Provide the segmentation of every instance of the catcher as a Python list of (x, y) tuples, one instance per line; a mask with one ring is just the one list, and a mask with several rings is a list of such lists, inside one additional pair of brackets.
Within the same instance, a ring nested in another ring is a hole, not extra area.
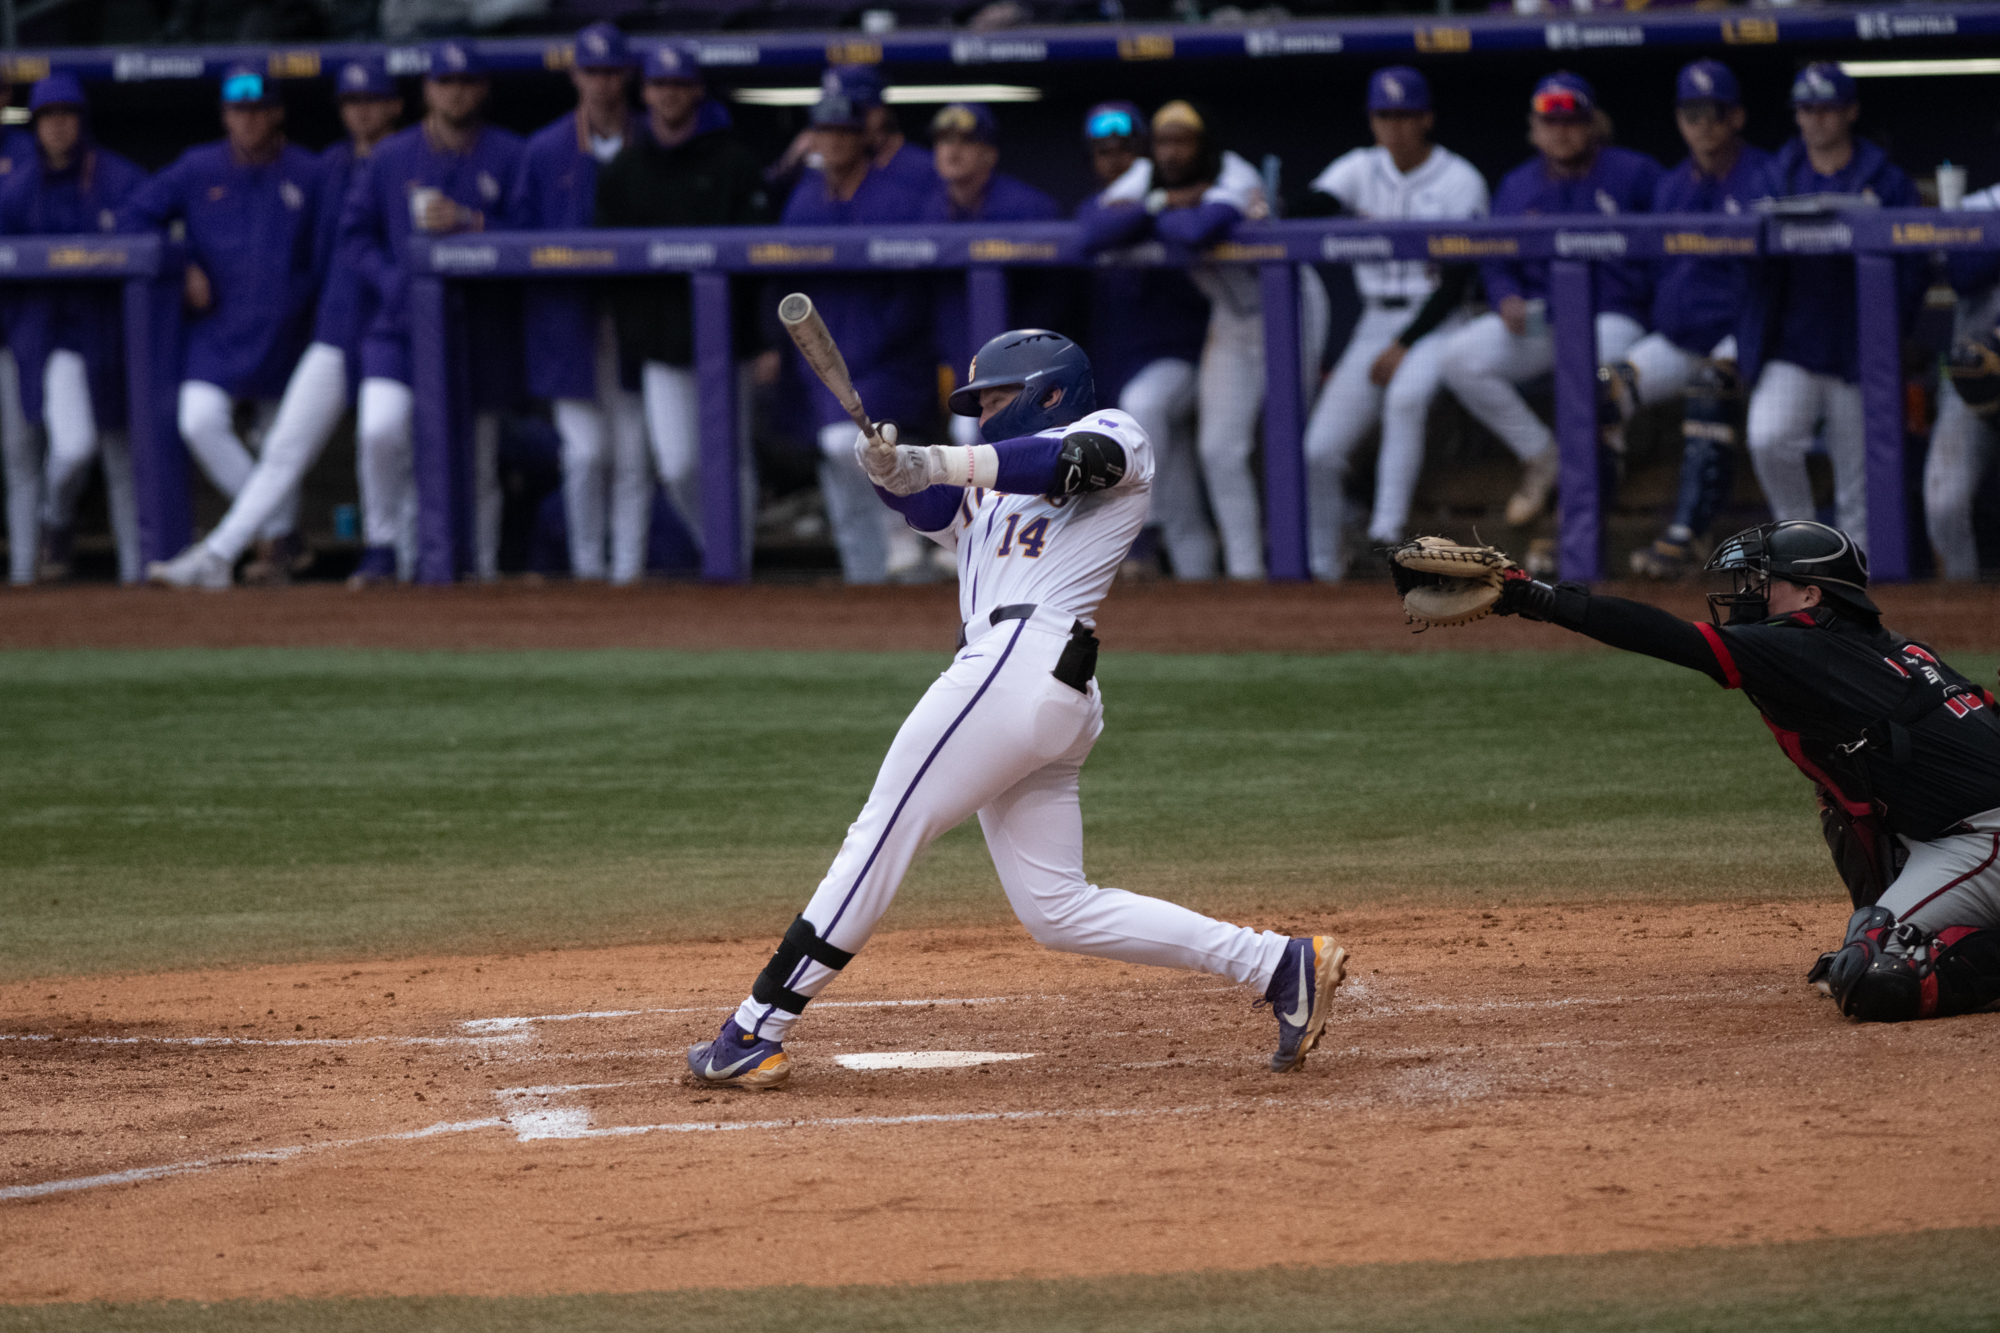
[(1546, 622), (1704, 673), (1726, 688), (1744, 690), (1787, 755), (1817, 790), (1823, 833), (1856, 907), (1840, 948), (1822, 955), (1807, 978), (1837, 1002), (1843, 1014), (1869, 1022), (1964, 1014), (2000, 999), (2000, 705), (1925, 647), (1885, 628), (1867, 590), (1867, 558), (1842, 530), (1796, 519), (1744, 530), (1722, 543), (1708, 568), (1733, 575), (1733, 591), (1709, 594), (1712, 624), (1689, 623), (1651, 605), (1593, 593), (1583, 584), (1537, 582), (1496, 549), (1421, 537), (1393, 552), (1396, 583), (1413, 622), (1460, 625), (1490, 613)]

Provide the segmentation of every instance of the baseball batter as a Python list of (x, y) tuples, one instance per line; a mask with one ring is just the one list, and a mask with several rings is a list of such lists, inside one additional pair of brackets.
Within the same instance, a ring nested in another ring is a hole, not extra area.
[(1808, 977), (1857, 1020), (1893, 1021), (1970, 1012), (2000, 999), (2000, 710), (1991, 691), (1975, 686), (1926, 647), (1886, 628), (1869, 593), (1866, 557), (1849, 534), (1816, 522), (1792, 519), (1745, 530), (1723, 542), (1709, 568), (1731, 573), (1735, 591), (1710, 595), (1712, 624), (1693, 624), (1642, 603), (1594, 593), (1580, 583), (1549, 586), (1508, 570), (1494, 611), (1557, 624), (1608, 644), (1696, 670), (1750, 698), (1785, 754), (1816, 787), (1824, 836), (1856, 908), (1840, 948), (1823, 955)]
[[(1310, 564), (1315, 579), (1337, 580), (1344, 574), (1345, 483), (1352, 451), (1379, 420), (1382, 426), (1375, 499), (1367, 530), (1370, 543), (1400, 543), (1422, 463), (1427, 412), (1440, 383), (1442, 349), (1448, 335), (1465, 322), (1463, 307), (1474, 269), (1403, 261), (1358, 263), (1353, 274), (1365, 308), (1309, 419), (1305, 440), (1310, 486)], [(1376, 145), (1344, 153), (1310, 184), (1307, 212), (1391, 219), (1467, 219), (1485, 215), (1489, 196), (1483, 176), (1463, 158), (1429, 141), (1434, 118), (1429, 87), (1419, 71), (1398, 65), (1375, 72), (1370, 82), (1366, 108)]]
[(915, 529), (957, 555), (963, 628), (960, 650), (899, 729), (868, 799), (822, 883), (720, 1034), (687, 1052), (693, 1079), (699, 1083), (766, 1089), (782, 1087), (791, 1073), (783, 1043), (800, 1014), (864, 946), (918, 852), (976, 811), (1009, 904), (1035, 939), (1048, 947), (1138, 963), (1204, 971), (1261, 987), (1280, 1024), (1273, 1070), (1294, 1070), (1317, 1042), (1347, 957), (1329, 936), (1290, 938), (1222, 923), (1171, 903), (1089, 883), (1083, 873), (1079, 772), (1102, 728), (1093, 616), (1146, 517), (1153, 470), (1152, 444), (1132, 417), (1115, 409), (1097, 410), (1089, 360), (1074, 342), (1046, 330), (1001, 334), (978, 351), (966, 383), (949, 400), (954, 414), (978, 416), (986, 445), (899, 447), (885, 425), (880, 444), (857, 438), (856, 452), (879, 493)]

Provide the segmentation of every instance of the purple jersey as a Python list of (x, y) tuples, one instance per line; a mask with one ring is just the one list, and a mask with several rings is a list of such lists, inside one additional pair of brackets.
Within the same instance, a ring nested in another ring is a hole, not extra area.
[[(1738, 321), (1749, 308), (1755, 275), (1752, 261), (1721, 258), (1689, 258), (1664, 261), (1658, 267), (1651, 326), (1681, 349), (1705, 356), (1725, 337), (1737, 331)], [(1690, 157), (1661, 177), (1654, 195), (1652, 212), (1663, 213), (1747, 215), (1756, 201), (1774, 195), (1770, 155), (1746, 143), (1728, 174), (1720, 178), (1703, 175)]]
[(209, 310), (189, 317), (181, 377), (214, 384), (234, 397), (278, 399), (309, 337), (318, 276), (315, 259), (321, 166), (314, 154), (287, 144), (271, 163), (243, 164), (226, 141), (195, 147), (146, 184), (126, 206), (127, 229), (162, 232), (176, 219), (185, 224), (188, 259), (206, 274), (213, 295)]
[[(1815, 373), (1835, 375), (1851, 383), (1858, 381), (1856, 296), (1853, 259), (1843, 255), (1791, 258), (1781, 262), (1776, 335), (1767, 355)], [(1823, 175), (1814, 170), (1802, 142), (1795, 138), (1781, 148), (1771, 169), (1779, 196), (1822, 194), (1872, 194), (1886, 207), (1919, 207), (1922, 202), (1914, 185), (1877, 145), (1867, 140), (1855, 139), (1849, 163), (1835, 174)], [(1905, 319), (1921, 296), (1928, 256), (1916, 254), (1897, 259), (1899, 303)]]
[[(1615, 216), (1649, 212), (1662, 170), (1657, 162), (1643, 154), (1615, 146), (1604, 146), (1585, 175), (1570, 180), (1553, 177), (1540, 156), (1508, 173), (1494, 196), (1491, 212), (1494, 217), (1552, 215)], [(1651, 307), (1651, 276), (1644, 262), (1625, 261), (1596, 264), (1595, 311), (1621, 313), (1643, 325)], [(1489, 300), (1496, 305), (1506, 297), (1546, 298), (1548, 287), (1548, 261), (1491, 261), (1480, 265)]]
[[(935, 354), (931, 346), (928, 283), (919, 275), (884, 276), (858, 275), (800, 276), (799, 286), (812, 300), (845, 357), (856, 389), (875, 418), (907, 423), (927, 422), (936, 414)], [(863, 226), (914, 222), (924, 199), (887, 172), (871, 170), (848, 201), (830, 200), (822, 172), (810, 168), (802, 175), (785, 208), (782, 222), (794, 226)], [(838, 402), (813, 375), (806, 375), (819, 422), (829, 425), (848, 419)]]
[[(481, 128), (467, 153), (455, 153), (436, 145), (421, 122), (381, 142), (356, 176), (347, 199), (340, 232), (344, 257), (356, 264), (377, 295), (378, 310), (363, 343), (363, 375), (410, 383), (407, 295), (408, 275), (402, 262), (412, 230), (410, 195), (419, 188), (437, 189), (456, 203), (480, 213), (488, 230), (506, 226), (505, 192), (518, 171), (523, 144), (517, 135), (489, 126)], [(506, 406), (518, 400), (522, 377), (516, 293), (491, 285), (473, 284), (463, 293), (475, 404), (482, 408)]]
[[(1060, 218), (1060, 210), (1053, 198), (1015, 178), (996, 171), (977, 207), (968, 211), (957, 209), (941, 182), (933, 181), (931, 192), (918, 211), (919, 222), (1019, 222), (1052, 221)], [(938, 354), (962, 376), (973, 352), (970, 342), (970, 317), (963, 273), (940, 274), (934, 288), (934, 334)], [(1045, 275), (1024, 269), (1011, 275), (1014, 290), (1012, 304), (1022, 315), (1012, 323), (1037, 327), (1049, 321), (1035, 306), (1050, 306), (1049, 300), (1035, 301), (1035, 279)]]
[[(1163, 358), (1199, 362), (1209, 319), (1209, 303), (1181, 268), (1107, 265), (1091, 272), (1090, 353), (1101, 401), (1112, 403), (1126, 382), (1146, 366)], [(1137, 201), (1151, 186), (1151, 162), (1142, 158), (1119, 182), (1084, 201), (1076, 212), (1089, 253), (1125, 247), (1153, 240), (1152, 216)]]
[[(524, 230), (583, 229), (593, 227), (599, 162), (591, 152), (587, 128), (580, 113), (571, 111), (527, 140), (508, 200), (508, 226)], [(527, 285), (522, 295), (522, 327), (525, 343), (536, 351), (527, 361), (528, 393), (547, 399), (595, 399), (596, 393), (597, 302), (594, 288), (581, 284), (540, 282)], [(648, 132), (641, 117), (629, 115), (622, 137), (626, 145)]]
[[(14, 287), (5, 308), (8, 342), (19, 362), (21, 405), (31, 423), (43, 420), (44, 371), (50, 353), (58, 349), (76, 352), (85, 360), (96, 423), (102, 428), (120, 428), (127, 421), (121, 286), (107, 283), (38, 283)], [(92, 144), (86, 136), (77, 146), (67, 170), (50, 171), (37, 153), (13, 165), (0, 186), (0, 233), (11, 235), (62, 235), (117, 231), (121, 207), (144, 185), (148, 174), (129, 160)]]
[(361, 342), (375, 311), (375, 294), (357, 266), (346, 259), (340, 248), (340, 229), (345, 201), (361, 161), (351, 141), (339, 142), (320, 155), (322, 205), (318, 225), (316, 261), (322, 278), (312, 340), (340, 348), (345, 355), (350, 383), (358, 380)]

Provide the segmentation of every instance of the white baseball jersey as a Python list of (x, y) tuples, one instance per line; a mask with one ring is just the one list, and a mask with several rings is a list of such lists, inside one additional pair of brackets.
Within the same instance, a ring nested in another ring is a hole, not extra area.
[(1117, 484), (1105, 490), (1072, 497), (1009, 494), (967, 487), (951, 527), (926, 535), (957, 554), (962, 621), (972, 623), (1000, 607), (1032, 602), (1094, 627), (1094, 615), (1147, 517), (1154, 462), (1151, 444), (1140, 424), (1124, 410), (1097, 410), (1073, 424), (1041, 432), (1037, 438), (1060, 438), (1075, 433), (1096, 431), (1120, 443), (1127, 459), (1125, 474)]
[[(1468, 161), (1440, 146), (1433, 146), (1428, 157), (1407, 175), (1398, 170), (1388, 149), (1374, 146), (1355, 149), (1337, 158), (1308, 187), (1337, 199), (1346, 209), (1360, 217), (1383, 219), (1459, 220), (1486, 216), (1490, 196), (1484, 178)], [(1356, 284), (1365, 299), (1405, 299), (1419, 305), (1430, 296), (1439, 281), (1436, 266), (1419, 261), (1361, 262), (1354, 265)]]

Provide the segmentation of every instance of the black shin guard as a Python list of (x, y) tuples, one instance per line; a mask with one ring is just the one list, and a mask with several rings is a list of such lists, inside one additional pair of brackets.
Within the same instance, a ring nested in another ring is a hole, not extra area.
[(791, 1014), (800, 1014), (810, 998), (790, 989), (788, 984), (801, 961), (809, 959), (836, 971), (843, 970), (854, 955), (835, 947), (820, 938), (812, 924), (801, 915), (790, 926), (773, 956), (753, 984), (752, 997), (757, 1003), (768, 1004)]
[(1946, 1016), (1971, 1012), (1985, 1007), (2000, 998), (2000, 929), (1950, 927), (1936, 937), (1934, 964), (1938, 987), (1936, 1014)]

